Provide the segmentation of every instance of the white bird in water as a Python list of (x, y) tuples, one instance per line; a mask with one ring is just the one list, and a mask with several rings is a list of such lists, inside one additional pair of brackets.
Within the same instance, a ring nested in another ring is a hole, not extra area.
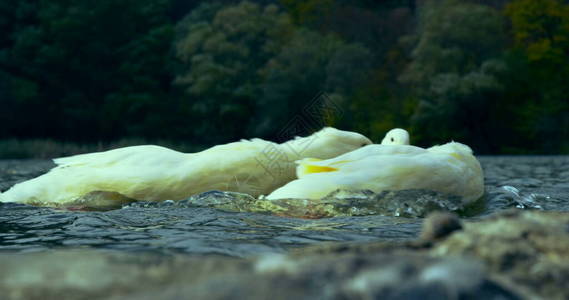
[(184, 199), (194, 194), (213, 190), (232, 191), (246, 193), (255, 196), (267, 194), (295, 178), (295, 161), (306, 157), (331, 158), (372, 143), (362, 134), (327, 127), (307, 137), (299, 138), (280, 144), (258, 139), (248, 140), (215, 146), (201, 152), (188, 154), (153, 145), (133, 146), (102, 152), (83, 154), (54, 160), (57, 166), (44, 175), (15, 185), (4, 193), (0, 194), (0, 202), (14, 202), (38, 205), (57, 206), (72, 203), (102, 192), (107, 198), (124, 197), (134, 200), (155, 201)]
[(410, 143), (410, 137), (407, 131), (403, 129), (397, 128), (396, 128), (389, 131), (384, 138), (381, 143), (381, 145), (409, 145)]
[(484, 194), (483, 175), (481, 167), (479, 163), (468, 146), (454, 142), (426, 149), (409, 145), (409, 135), (404, 129), (394, 129), (389, 132), (383, 140), (381, 145), (369, 145), (331, 159), (323, 160), (308, 158), (297, 161), (297, 180), (292, 181), (269, 194), (266, 198), (270, 200), (288, 198), (321, 199), (337, 189), (360, 190), (370, 190), (375, 192), (414, 189), (425, 189), (453, 195), (461, 196), (465, 203), (479, 199)]

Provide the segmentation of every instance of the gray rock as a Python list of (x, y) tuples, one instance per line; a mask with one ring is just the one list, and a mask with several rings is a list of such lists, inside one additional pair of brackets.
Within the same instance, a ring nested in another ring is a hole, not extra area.
[(0, 255), (0, 262), (3, 267), (0, 273), (0, 288), (3, 292), (3, 299), (170, 299), (420, 299), (427, 295), (434, 298), (443, 297), (447, 299), (472, 299), (487, 295), (489, 299), (520, 299), (516, 295), (487, 278), (481, 263), (460, 258), (435, 258), (416, 253), (371, 253), (364, 255), (352, 253), (320, 255), (287, 255), (273, 254), (253, 259), (236, 259), (219, 257), (160, 256), (149, 254), (133, 254), (87, 250), (78, 250), (14, 255)]
[(457, 215), (445, 212), (433, 212), (424, 220), (421, 235), (421, 239), (428, 241), (435, 241), (446, 237), (453, 232), (462, 229), (462, 225), (460, 220)]
[(546, 299), (569, 299), (569, 290), (565, 286), (569, 279), (569, 213), (512, 210), (497, 215), (480, 222), (465, 223), (464, 230), (455, 232), (446, 239), (435, 245), (429, 253), (439, 257), (445, 257), (449, 255), (459, 255), (476, 257), (482, 260), (490, 272), (498, 275), (517, 285), (527, 288), (529, 292), (537, 294)]

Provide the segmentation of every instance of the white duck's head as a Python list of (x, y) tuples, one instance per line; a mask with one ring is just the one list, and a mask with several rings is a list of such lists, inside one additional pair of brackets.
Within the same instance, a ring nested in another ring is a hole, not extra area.
[(410, 140), (409, 133), (405, 130), (400, 128), (396, 128), (389, 131), (384, 138), (381, 143), (383, 145), (408, 145), (410, 144)]
[(287, 143), (288, 145), (297, 149), (301, 149), (301, 151), (295, 151), (299, 154), (299, 158), (310, 157), (324, 159), (332, 158), (345, 153), (355, 150), (364, 146), (372, 144), (372, 141), (363, 135), (355, 132), (345, 131), (330, 127), (326, 127), (321, 130), (307, 137), (299, 138), (296, 139)]

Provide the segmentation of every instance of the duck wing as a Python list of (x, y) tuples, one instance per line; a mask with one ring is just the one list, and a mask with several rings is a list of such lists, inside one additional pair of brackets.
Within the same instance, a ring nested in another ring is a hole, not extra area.
[(340, 170), (344, 166), (348, 164), (363, 160), (369, 157), (382, 155), (386, 156), (393, 155), (414, 155), (426, 153), (428, 151), (419, 147), (408, 145), (369, 145), (331, 159), (323, 160), (315, 158), (307, 158), (296, 161), (297, 165), (296, 172), (298, 179), (310, 174), (328, 172), (335, 172)]
[[(119, 164), (132, 163), (136, 165), (147, 163), (152, 163), (160, 161), (164, 164), (173, 159), (171, 158), (179, 158), (183, 153), (159, 146), (151, 145), (142, 145), (140, 146), (135, 146), (127, 147), (101, 152), (82, 154), (61, 158), (57, 158), (53, 160), (57, 167), (53, 170), (65, 169), (75, 167), (87, 167), (91, 168), (106, 167), (110, 167)], [(176, 161), (180, 161), (177, 159), (173, 160)]]

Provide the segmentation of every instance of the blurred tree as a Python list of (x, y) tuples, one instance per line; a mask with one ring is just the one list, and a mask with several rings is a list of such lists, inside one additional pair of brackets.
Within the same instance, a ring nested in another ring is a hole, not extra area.
[[(316, 32), (307, 30), (298, 30), (288, 43), (284, 45), (279, 54), (268, 62), (261, 72), (264, 78), (262, 85), (262, 95), (258, 102), (258, 112), (250, 130), (256, 135), (273, 135), (295, 117), (300, 118), (304, 121), (307, 131), (315, 130), (325, 125), (329, 125), (342, 116), (351, 96), (359, 86), (366, 82), (372, 57), (370, 51), (358, 44), (349, 44), (332, 35), (322, 35)], [(322, 110), (328, 105), (336, 111), (325, 120), (320, 119), (321, 115), (310, 111), (311, 106), (319, 106)]]
[[(516, 119), (518, 135), (535, 144), (535, 151), (550, 153), (562, 148), (569, 151), (569, 2), (558, 0), (516, 0), (507, 5), (506, 14), (511, 18), (512, 30), (515, 47), (510, 54), (510, 59), (516, 68), (510, 75), (508, 79), (514, 83), (508, 90), (510, 97), (516, 97), (516, 106), (511, 106), (511, 115)], [(523, 149), (528, 146), (521, 144), (515, 146)]]
[(19, 38), (19, 33), (32, 31), (26, 26), (36, 18), (37, 1), (26, 0), (20, 1), (14, 0), (0, 1), (0, 30), (4, 33), (0, 37), (0, 84), (2, 91), (0, 95), (0, 103), (2, 126), (0, 137), (21, 136), (33, 131), (43, 134), (50, 129), (48, 125), (36, 129), (37, 124), (47, 123), (48, 115), (40, 110), (33, 109), (42, 102), (38, 99), (38, 84), (35, 79), (34, 70), (25, 65), (16, 64), (12, 59), (13, 51), (12, 47)]
[(150, 103), (149, 99), (161, 98), (166, 102), (170, 83), (169, 60), (170, 43), (173, 32), (166, 16), (169, 0), (116, 1), (106, 0), (97, 1), (39, 0), (35, 1), (6, 1), (2, 1), (0, 25), (11, 33), (0, 40), (0, 69), (12, 75), (10, 81), (12, 97), (21, 105), (17, 105), (18, 114), (23, 117), (18, 127), (25, 130), (15, 134), (22, 136), (47, 136), (80, 140), (115, 138), (122, 135), (141, 133), (132, 125), (146, 122), (146, 117), (159, 102)]
[(566, 65), (569, 46), (569, 5), (560, 0), (518, 0), (509, 4), (506, 9), (506, 14), (511, 18), (513, 35), (516, 45), (523, 49), (531, 62), (536, 62), (553, 65)]
[(274, 5), (262, 6), (246, 1), (233, 6), (222, 7), (216, 4), (205, 3), (194, 11), (179, 25), (180, 37), (176, 44), (177, 56), (185, 66), (175, 83), (184, 87), (187, 93), (193, 100), (191, 110), (201, 117), (195, 128), (197, 136), (201, 136), (208, 142), (230, 139), (235, 139), (243, 137), (255, 106), (255, 101), (260, 95), (258, 83), (261, 79), (259, 71), (271, 57), (275, 56), (292, 31), (292, 27), (288, 17)]
[(489, 116), (493, 106), (501, 99), (497, 96), (503, 87), (495, 75), (505, 71), (506, 65), (497, 59), (504, 48), (506, 40), (503, 28), (503, 19), (498, 11), (486, 6), (451, 0), (444, 1), (429, 1), (422, 8), (414, 48), (411, 53), (412, 61), (400, 78), (404, 83), (413, 88), (415, 96), (420, 100), (416, 109), (413, 121), (413, 131), (419, 143), (436, 142), (443, 142), (453, 139), (480, 146), (476, 150), (486, 152), (495, 148), (490, 132), (495, 127)]
[(295, 24), (314, 27), (322, 23), (332, 14), (334, 9), (339, 6), (338, 2), (334, 0), (309, 0), (305, 1), (291, 0), (281, 0), (280, 3), (286, 8)]
[(334, 1), (320, 0), (298, 1), (280, 0), (282, 4), (293, 17), (295, 23), (304, 26), (317, 30), (325, 34), (333, 33), (343, 40), (349, 43), (358, 43), (371, 50), (367, 56), (366, 60), (352, 65), (352, 69), (364, 69), (365, 78), (358, 78), (357, 88), (343, 97), (344, 108), (347, 112), (341, 120), (336, 120), (335, 124), (344, 128), (354, 129), (367, 135), (376, 140), (380, 140), (387, 131), (394, 127), (406, 127), (415, 102), (413, 98), (408, 97), (405, 90), (396, 79), (407, 63), (407, 59), (403, 50), (398, 41), (403, 35), (408, 34), (412, 31), (414, 22), (415, 1), (392, 0), (372, 1)]
[(177, 43), (177, 55), (185, 67), (175, 82), (183, 87), (193, 100), (191, 109), (203, 120), (196, 128), (198, 136), (211, 137), (216, 141), (236, 139), (245, 136), (260, 136), (274, 138), (289, 121), (303, 114), (303, 110), (315, 96), (322, 92), (330, 93), (336, 101), (348, 94), (361, 79), (367, 68), (366, 64), (370, 56), (369, 51), (359, 45), (346, 43), (332, 35), (325, 35), (305, 29), (295, 29), (288, 16), (273, 5), (262, 6), (246, 1), (234, 6), (220, 6), (216, 4), (205, 4), (196, 9), (179, 27), (180, 37)]
[(369, 48), (374, 50), (374, 55), (381, 58), (395, 45), (398, 38), (403, 34), (407, 34), (412, 28), (413, 21), (412, 14), (414, 10), (415, 1), (395, 0), (367, 1), (363, 0), (353, 1), (313, 0), (302, 1), (290, 0), (279, 0), (291, 16), (295, 24), (325, 33), (334, 33), (346, 41), (360, 43)]
[[(277, 139), (281, 130), (300, 117), (307, 132), (325, 124), (359, 131), (378, 141), (392, 127), (411, 128), (414, 143), (429, 145), (454, 139), (467, 143), (479, 153), (544, 153), (569, 152), (569, 2), (565, 0), (328, 0), (218, 0), (212, 1), (190, 0), (0, 0), (0, 121), (0, 138), (32, 138), (41, 137), (90, 142), (130, 137), (181, 139), (194, 143), (213, 144), (254, 136)], [(320, 105), (328, 105), (332, 115), (312, 111), (316, 102)]]

